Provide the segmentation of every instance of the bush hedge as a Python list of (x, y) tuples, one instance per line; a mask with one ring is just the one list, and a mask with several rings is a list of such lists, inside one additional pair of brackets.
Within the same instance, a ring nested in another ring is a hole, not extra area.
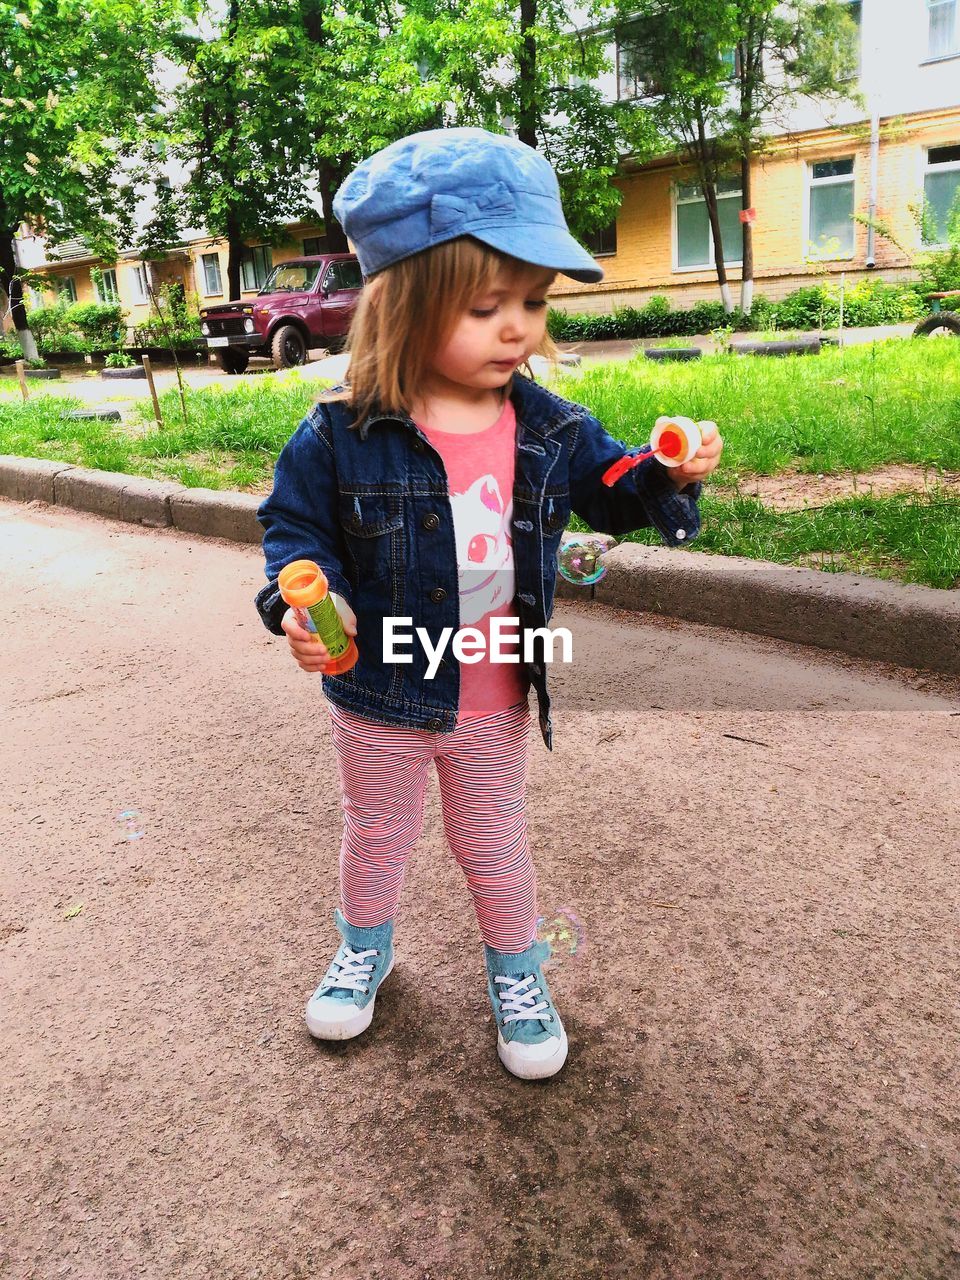
[[(737, 310), (728, 315), (719, 301), (698, 303), (690, 308), (673, 310), (666, 296), (656, 294), (642, 307), (622, 307), (609, 314), (570, 314), (551, 310), (547, 321), (551, 337), (560, 342), (704, 335), (718, 328), (731, 327), (736, 330), (796, 330), (837, 328), (840, 320), (840, 289), (833, 285), (813, 285), (795, 290), (778, 303), (757, 295), (749, 317)], [(930, 310), (922, 296), (927, 284), (890, 284), (881, 280), (863, 280), (846, 289), (844, 300), (844, 323), (853, 327), (913, 322)]]
[(87, 352), (118, 347), (124, 340), (123, 309), (119, 303), (60, 303), (55, 305), (31, 310), (28, 314), (28, 322), (36, 340), (39, 350), (52, 353), (63, 352)]

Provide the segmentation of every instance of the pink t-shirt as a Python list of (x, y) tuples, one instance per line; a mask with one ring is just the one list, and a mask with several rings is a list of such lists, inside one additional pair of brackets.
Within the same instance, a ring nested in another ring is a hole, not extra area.
[[(529, 681), (521, 663), (490, 662), (490, 622), (493, 617), (516, 617), (514, 560), (512, 542), (512, 517), (515, 462), (516, 416), (509, 398), (498, 420), (491, 427), (472, 433), (451, 432), (418, 425), (442, 458), (447, 475), (455, 530), (459, 575), (461, 628), (474, 628), (485, 637), (484, 657), (478, 662), (460, 664), (461, 682), (459, 713), (461, 717), (492, 714), (526, 700)], [(501, 651), (519, 653), (519, 643), (507, 643), (518, 632), (518, 627), (509, 627), (500, 642)]]

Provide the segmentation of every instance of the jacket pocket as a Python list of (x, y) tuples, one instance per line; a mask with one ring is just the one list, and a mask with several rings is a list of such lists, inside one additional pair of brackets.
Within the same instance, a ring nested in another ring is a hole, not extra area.
[(349, 568), (356, 582), (361, 583), (383, 579), (400, 570), (403, 557), (403, 502), (401, 496), (385, 494), (351, 494), (341, 492), (339, 496), (339, 518), (349, 559)]

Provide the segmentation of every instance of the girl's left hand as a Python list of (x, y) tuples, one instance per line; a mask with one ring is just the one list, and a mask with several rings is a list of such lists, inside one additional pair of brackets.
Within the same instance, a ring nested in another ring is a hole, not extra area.
[(717, 467), (722, 450), (723, 442), (715, 423), (711, 421), (698, 422), (702, 437), (702, 444), (692, 459), (678, 467), (669, 468), (670, 477), (679, 489), (693, 482), (704, 480)]

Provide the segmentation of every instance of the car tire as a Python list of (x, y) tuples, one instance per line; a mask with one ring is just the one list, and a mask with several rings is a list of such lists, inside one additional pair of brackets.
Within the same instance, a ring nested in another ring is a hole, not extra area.
[(272, 362), (277, 370), (301, 365), (305, 362), (307, 353), (307, 344), (300, 330), (294, 325), (282, 325), (273, 335), (271, 347)]
[(245, 349), (228, 347), (217, 351), (215, 355), (218, 366), (229, 374), (241, 374), (246, 370), (249, 360), (249, 354)]
[(937, 333), (960, 335), (960, 314), (944, 310), (928, 316), (917, 325), (914, 331), (913, 337), (927, 337)]

